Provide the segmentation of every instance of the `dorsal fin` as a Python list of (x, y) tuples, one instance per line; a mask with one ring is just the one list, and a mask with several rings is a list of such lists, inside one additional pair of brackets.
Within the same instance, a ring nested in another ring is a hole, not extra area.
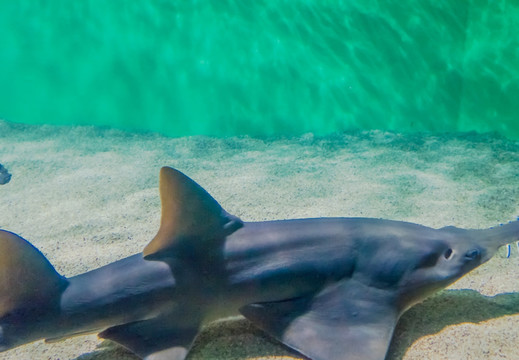
[(181, 239), (208, 239), (221, 238), (233, 232), (242, 226), (242, 222), (237, 218), (227, 213), (201, 186), (179, 171), (169, 167), (164, 167), (160, 170), (159, 187), (162, 208), (161, 223), (158, 233), (150, 243), (143, 250), (144, 257), (148, 259), (159, 257), (160, 253), (169, 249)]
[(0, 230), (0, 318), (15, 310), (30, 307), (36, 307), (42, 305), (47, 305), (49, 301), (56, 300), (66, 284), (66, 280), (58, 274), (50, 263), (43, 254), (28, 242), (16, 234), (6, 231)]

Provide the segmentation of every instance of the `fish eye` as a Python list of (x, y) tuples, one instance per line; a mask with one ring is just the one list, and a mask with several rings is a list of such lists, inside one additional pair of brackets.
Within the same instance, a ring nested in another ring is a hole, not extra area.
[(468, 260), (472, 260), (480, 258), (481, 254), (481, 252), (477, 249), (473, 249), (468, 252), (467, 253), (465, 256)]
[(451, 259), (452, 253), (453, 255), (453, 250), (450, 248), (448, 249), (444, 252), (444, 258), (448, 260), (450, 257)]

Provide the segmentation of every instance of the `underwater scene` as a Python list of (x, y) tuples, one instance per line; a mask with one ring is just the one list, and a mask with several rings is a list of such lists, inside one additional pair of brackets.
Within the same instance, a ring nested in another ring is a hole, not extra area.
[(151, 0), (144, 3), (91, 1), (21, 1), (0, 3), (0, 157), (0, 360), (40, 359), (57, 360), (273, 360), (304, 359), (319, 360), (518, 359), (519, 325), (519, 186), (519, 5), (511, 1), (330, 1), (197, 1)]

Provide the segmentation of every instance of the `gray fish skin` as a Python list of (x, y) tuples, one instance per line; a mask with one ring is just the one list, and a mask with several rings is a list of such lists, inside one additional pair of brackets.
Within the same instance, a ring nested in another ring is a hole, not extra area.
[(158, 313), (165, 297), (170, 298), (175, 288), (175, 281), (167, 264), (159, 261), (145, 261), (140, 253), (105, 266), (64, 280), (64, 289), (59, 298), (59, 303), (51, 308), (46, 308), (44, 304), (36, 304), (43, 308), (34, 308), (30, 306), (23, 308), (18, 312), (9, 314), (0, 319), (0, 350), (3, 351), (39, 339), (46, 339), (50, 342), (79, 334), (96, 333), (106, 328), (108, 324), (120, 324), (145, 319)]
[(519, 239), (519, 221), (486, 230), (467, 230), (451, 227), (437, 229), (406, 222), (366, 218), (324, 218), (254, 222), (244, 222), (224, 211), (216, 201), (196, 183), (173, 168), (162, 168), (160, 185), (163, 216), (158, 234), (142, 252), (69, 279), (59, 275), (39, 251), (18, 235), (0, 230), (0, 352), (41, 338), (51, 341), (85, 333), (99, 333), (100, 337), (116, 341), (145, 360), (184, 360), (202, 324), (224, 317), (241, 313), (253, 323), (286, 345), (313, 360), (384, 360), (396, 323), (403, 312), (436, 291), (442, 289), (491, 258), (498, 248)]
[[(17, 325), (1, 322), (1, 342), (3, 350), (42, 338), (62, 338), (76, 334), (100, 332), (113, 326), (162, 317), (175, 312), (195, 308), (201, 311), (199, 323), (238, 313), (241, 308), (250, 304), (273, 302), (314, 296), (330, 284), (353, 281), (359, 289), (372, 288), (385, 293), (383, 300), (396, 309), (398, 315), (433, 292), (446, 286), (490, 258), (499, 247), (515, 239), (518, 227), (516, 222), (491, 230), (465, 230), (454, 228), (434, 229), (414, 224), (387, 220), (352, 218), (323, 218), (249, 223), (226, 238), (223, 250), (223, 269), (218, 262), (210, 267), (196, 261), (187, 266), (175, 258), (158, 261), (148, 261), (138, 254), (86, 273), (68, 279), (68, 285), (62, 294), (59, 309), (25, 319), (22, 313)], [(186, 278), (190, 281), (180, 285), (174, 276), (175, 268), (181, 278)], [(515, 231), (506, 231), (510, 226)]]

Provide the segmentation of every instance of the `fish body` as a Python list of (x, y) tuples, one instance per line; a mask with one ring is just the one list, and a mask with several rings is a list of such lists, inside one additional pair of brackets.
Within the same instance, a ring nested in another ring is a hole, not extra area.
[[(413, 223), (369, 218), (323, 218), (251, 222), (244, 222), (228, 213), (200, 186), (179, 171), (166, 167), (161, 170), (160, 185), (162, 208), (161, 226), (156, 236), (141, 253), (70, 278), (60, 276), (37, 249), (15, 234), (0, 230), (0, 249), (9, 261), (0, 263), (0, 350), (6, 350), (39, 339), (55, 340), (79, 334), (94, 333), (122, 344), (142, 358), (152, 360), (184, 360), (202, 324), (239, 313), (281, 342), (313, 360), (384, 360), (395, 326), (402, 313), (434, 292), (443, 288), (491, 258), (500, 246), (518, 240), (519, 221), (489, 230), (467, 230), (451, 227), (435, 229)], [(17, 263), (23, 265), (25, 281), (13, 281), (12, 272)], [(38, 291), (31, 291), (23, 285), (28, 284)]]

